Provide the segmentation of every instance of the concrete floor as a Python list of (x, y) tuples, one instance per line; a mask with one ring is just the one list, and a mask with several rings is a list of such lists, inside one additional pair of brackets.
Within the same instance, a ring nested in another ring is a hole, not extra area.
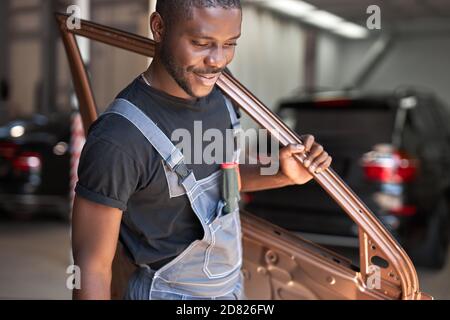
[[(67, 223), (48, 221), (14, 222), (0, 220), (0, 299), (71, 299), (71, 292), (66, 287), (67, 274), (66, 269), (71, 264), (70, 253), (70, 228)], [(450, 258), (447, 266), (438, 272), (423, 270), (418, 270), (422, 291), (429, 293), (437, 299), (450, 299)]]
[(65, 273), (67, 268), (71, 263), (70, 240), (70, 228), (67, 223), (47, 221), (23, 222), (0, 221), (0, 299), (71, 299), (71, 292), (66, 287), (66, 280), (69, 275)]
[(424, 270), (418, 270), (420, 285), (422, 291), (430, 294), (438, 300), (450, 300), (450, 251), (449, 249), (447, 264), (443, 269), (437, 272), (428, 271)]

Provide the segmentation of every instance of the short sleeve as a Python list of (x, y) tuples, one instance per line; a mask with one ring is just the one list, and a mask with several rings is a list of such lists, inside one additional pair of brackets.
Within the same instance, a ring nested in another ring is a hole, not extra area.
[(82, 152), (78, 169), (78, 182), (75, 191), (77, 195), (96, 203), (111, 207), (117, 208), (123, 211), (127, 210), (127, 204), (130, 197), (139, 187), (140, 176), (142, 171), (135, 160), (128, 154), (111, 142), (94, 136), (90, 136), (85, 145)]

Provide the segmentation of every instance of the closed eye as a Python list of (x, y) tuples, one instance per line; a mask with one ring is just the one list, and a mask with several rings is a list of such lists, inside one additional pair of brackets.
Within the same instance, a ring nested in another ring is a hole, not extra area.
[[(192, 44), (197, 47), (204, 48), (210, 46), (210, 43), (206, 43), (200, 42), (193, 40), (192, 39)], [(227, 43), (223, 45), (226, 47), (236, 47), (237, 45), (238, 44), (234, 42), (232, 43)]]
[(206, 47), (210, 44), (206, 43), (203, 43), (195, 41), (192, 41), (192, 43), (194, 46), (201, 47)]

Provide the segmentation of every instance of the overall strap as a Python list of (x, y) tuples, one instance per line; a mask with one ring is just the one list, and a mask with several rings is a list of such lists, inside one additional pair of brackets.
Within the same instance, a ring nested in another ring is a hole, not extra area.
[(233, 153), (233, 156), (232, 161), (238, 163), (239, 163), (241, 151), (240, 148), (241, 141), (240, 138), (240, 134), (242, 133), (240, 121), (236, 111), (233, 106), (232, 102), (231, 101), (227, 96), (223, 95), (229, 114), (232, 126), (233, 132), (235, 149)]
[(224, 97), (225, 102), (230, 116), (232, 127), (235, 131), (242, 128), (241, 127), (241, 126), (239, 118), (236, 111), (233, 106), (232, 102), (231, 101), (227, 96), (223, 95)]
[(151, 119), (135, 105), (125, 99), (116, 99), (102, 115), (111, 114), (116, 114), (125, 118), (133, 124), (144, 136), (157, 151), (172, 171), (176, 172), (180, 180), (180, 184), (184, 185), (186, 180), (189, 190), (195, 180), (192, 171), (188, 169), (184, 161), (184, 157), (182, 153)]

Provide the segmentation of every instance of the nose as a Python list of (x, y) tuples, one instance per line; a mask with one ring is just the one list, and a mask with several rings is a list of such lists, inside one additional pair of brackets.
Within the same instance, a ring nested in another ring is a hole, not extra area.
[(205, 60), (205, 64), (210, 67), (218, 69), (222, 69), (226, 67), (227, 62), (227, 58), (225, 52), (225, 51), (222, 47), (218, 46), (212, 49), (206, 57)]

